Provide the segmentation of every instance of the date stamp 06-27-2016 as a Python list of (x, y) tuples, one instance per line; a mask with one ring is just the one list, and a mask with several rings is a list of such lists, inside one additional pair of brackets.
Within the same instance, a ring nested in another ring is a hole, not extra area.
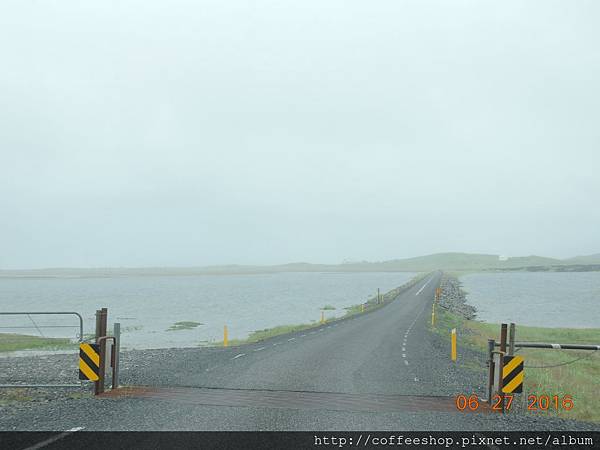
[[(456, 396), (455, 400), (456, 408), (460, 411), (476, 411), (483, 407), (488, 408), (494, 411), (502, 411), (509, 412), (513, 404), (514, 395), (510, 394), (501, 395), (497, 394), (492, 397), (492, 401), (490, 406), (487, 405), (487, 400), (481, 399), (475, 394), (467, 395), (461, 394)], [(545, 411), (552, 410), (557, 411), (561, 410), (568, 411), (574, 409), (574, 401), (572, 395), (563, 395), (531, 394), (527, 396), (527, 411)]]

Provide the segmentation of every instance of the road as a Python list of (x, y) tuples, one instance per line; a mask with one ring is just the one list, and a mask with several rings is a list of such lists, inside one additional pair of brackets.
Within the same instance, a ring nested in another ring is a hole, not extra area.
[[(486, 412), (468, 413), (456, 411), (452, 396), (460, 393), (483, 392), (484, 380), (450, 361), (448, 343), (430, 331), (431, 305), (442, 274), (435, 272), (401, 294), (396, 299), (380, 309), (305, 331), (276, 337), (259, 343), (230, 348), (162, 350), (124, 354), (122, 379), (124, 384), (137, 387), (122, 390), (120, 395), (101, 398), (70, 399), (41, 405), (24, 418), (17, 415), (4, 421), (2, 429), (66, 430), (80, 427), (86, 430), (448, 430), (563, 429), (571, 426), (560, 421), (530, 417), (504, 417)], [(465, 359), (477, 357), (461, 351), (459, 358)], [(482, 364), (481, 359), (473, 359), (474, 364)]]

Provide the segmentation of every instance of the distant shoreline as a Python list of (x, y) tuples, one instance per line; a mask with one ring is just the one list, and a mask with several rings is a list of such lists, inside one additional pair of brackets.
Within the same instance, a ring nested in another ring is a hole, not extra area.
[[(310, 268), (287, 268), (275, 267), (253, 268), (233, 270), (224, 269), (220, 270), (175, 268), (155, 269), (151, 268), (127, 269), (42, 269), (20, 270), (0, 270), (0, 279), (71, 279), (104, 278), (151, 277), (186, 276), (223, 276), (262, 275), (292, 273), (403, 273), (410, 272), (417, 273), (431, 271), (420, 268), (393, 269), (386, 267), (377, 267), (374, 262), (372, 267), (364, 268), (336, 266), (323, 267), (317, 266)], [(510, 272), (549, 273), (600, 272), (600, 265), (588, 265), (534, 266), (507, 268), (441, 268), (446, 272), (473, 273), (505, 273)]]

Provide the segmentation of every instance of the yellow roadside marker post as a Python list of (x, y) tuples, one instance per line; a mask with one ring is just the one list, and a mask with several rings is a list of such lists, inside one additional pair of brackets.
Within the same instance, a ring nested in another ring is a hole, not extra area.
[(224, 325), (224, 334), (223, 345), (224, 347), (228, 347), (228, 330), (226, 325)]
[(320, 322), (322, 325), (325, 321), (324, 316), (324, 311), (321, 311), (321, 317)]
[(452, 345), (451, 352), (451, 357), (452, 361), (456, 361), (457, 359), (457, 343), (456, 328), (453, 328), (451, 332), (451, 341)]

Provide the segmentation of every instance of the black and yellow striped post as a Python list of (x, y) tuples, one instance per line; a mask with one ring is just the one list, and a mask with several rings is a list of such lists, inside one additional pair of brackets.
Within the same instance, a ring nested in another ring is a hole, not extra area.
[(507, 394), (514, 393), (522, 393), (524, 376), (524, 360), (522, 356), (504, 356), (502, 372), (502, 392)]
[(79, 380), (99, 381), (100, 365), (100, 349), (98, 344), (80, 343), (79, 362)]

